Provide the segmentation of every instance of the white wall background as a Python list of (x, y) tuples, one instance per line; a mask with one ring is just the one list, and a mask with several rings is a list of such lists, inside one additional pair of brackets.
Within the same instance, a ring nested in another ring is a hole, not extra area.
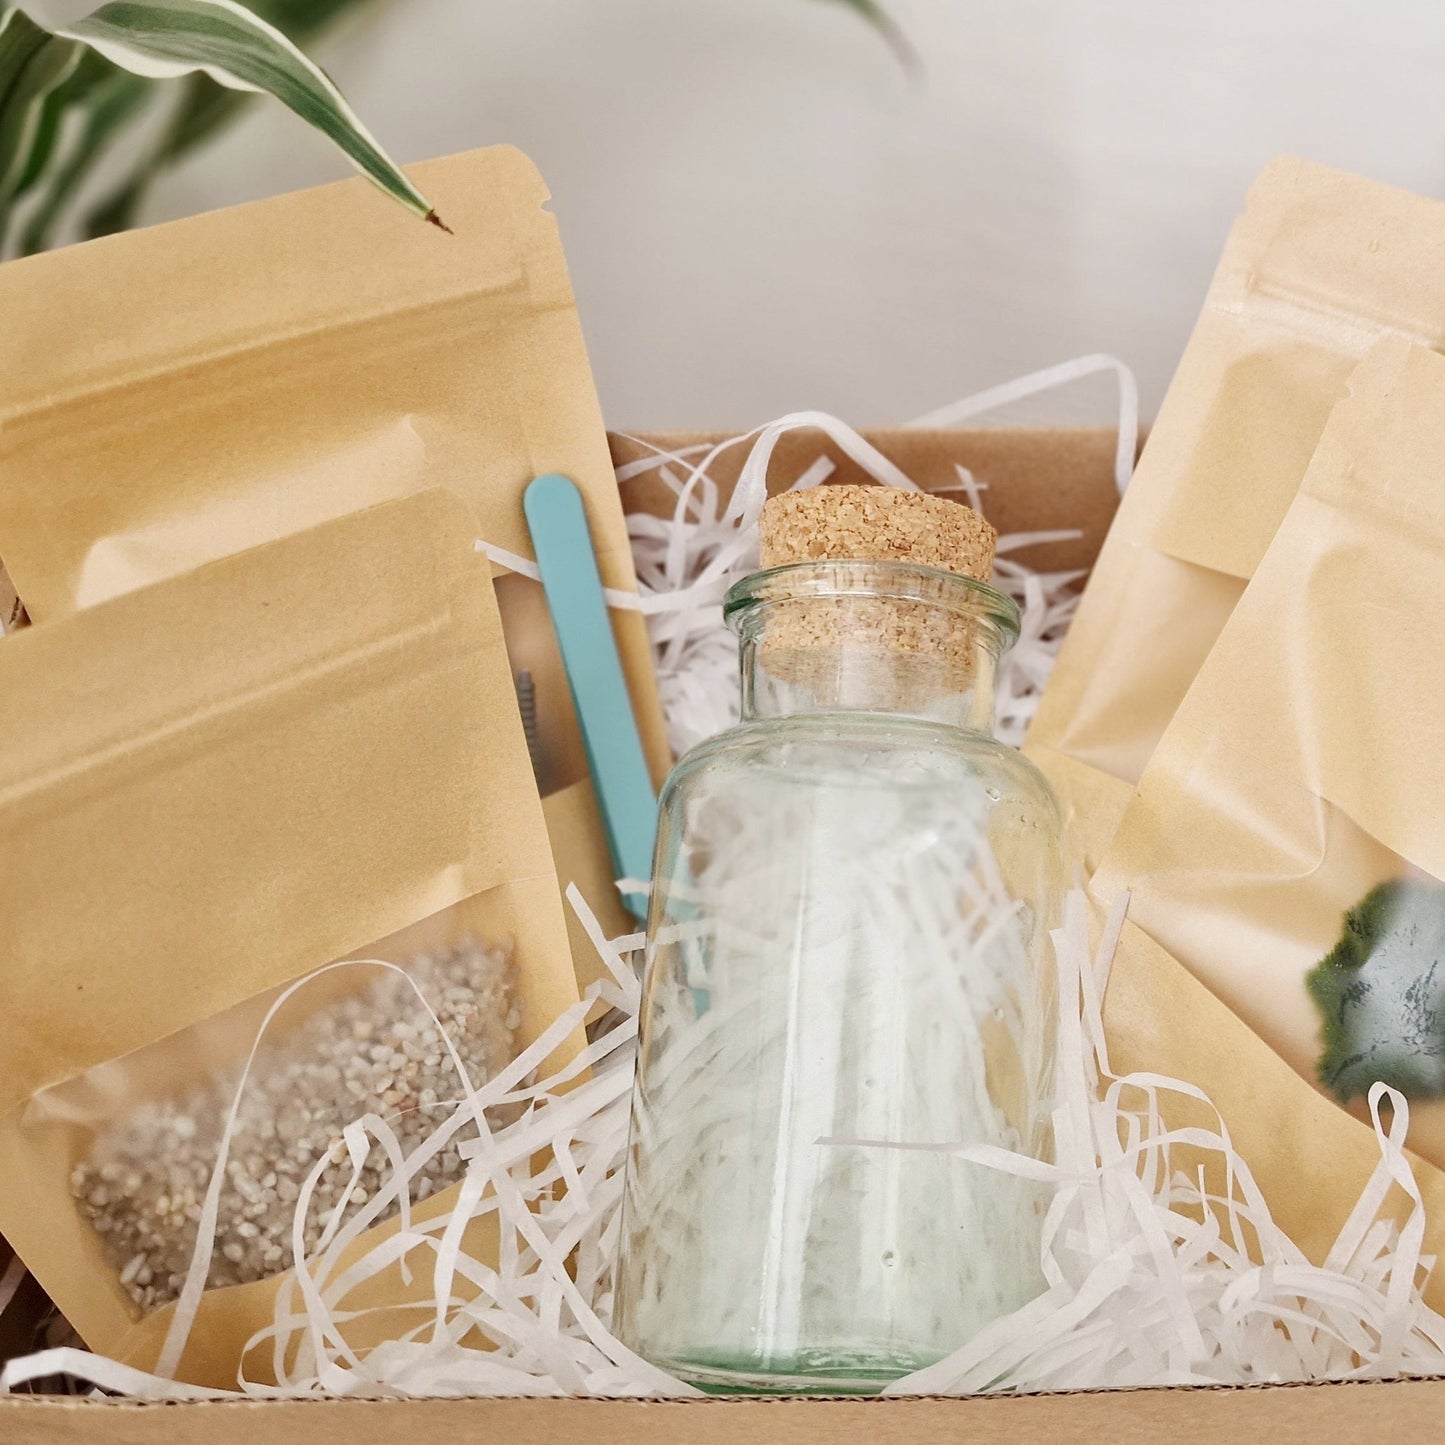
[[(1292, 151), (1432, 194), (1445, 194), (1445, 7), (1436, 0), (1152, 0), (888, 0), (924, 60), (925, 76), (910, 81), (877, 36), (842, 5), (813, 0), (390, 0), (376, 17), (330, 43), (321, 56), (378, 136), (403, 161), (509, 140), (533, 155), (553, 188), (608, 422), (619, 427), (751, 425), (798, 406), (823, 406), (857, 423), (898, 422), (998, 380), (1084, 351), (1111, 350), (1138, 368), (1148, 414), (1162, 395), (1227, 229), (1253, 173), (1275, 152)], [(165, 182), (150, 209), (154, 220), (331, 179), (345, 167), (286, 113), (267, 108)], [(1022, 410), (1029, 420), (1105, 417), (1111, 408), (1104, 382)]]

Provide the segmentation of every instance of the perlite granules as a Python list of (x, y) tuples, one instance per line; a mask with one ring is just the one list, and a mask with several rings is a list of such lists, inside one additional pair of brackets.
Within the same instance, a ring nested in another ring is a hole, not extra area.
[[(300, 1188), (320, 1157), (339, 1143), (345, 1125), (371, 1111), (389, 1122), (405, 1154), (426, 1140), (462, 1089), (453, 1061), (408, 981), (390, 969), (258, 1051), (243, 1094), (229, 1153), (207, 1286), (217, 1288), (262, 1280), (290, 1267), (293, 1222)], [(146, 1102), (95, 1140), (90, 1158), (75, 1166), (70, 1184), (81, 1210), (104, 1239), (106, 1254), (129, 1295), (144, 1312), (175, 1300), (190, 1266), (201, 1210), (240, 1073), (236, 1070), (204, 1081), (183, 1096)], [(465, 941), (437, 954), (417, 957), (406, 969), (440, 1019), (475, 1087), (513, 1058), (519, 1014), (512, 1001), (510, 947)], [(335, 1210), (361, 1206), (389, 1172), (384, 1152), (374, 1148), (352, 1186), (353, 1167), (345, 1153), (321, 1176), (306, 1223), (306, 1246), (314, 1249)], [(466, 1172), (456, 1140), (425, 1163), (412, 1194), (417, 1203), (449, 1185)]]

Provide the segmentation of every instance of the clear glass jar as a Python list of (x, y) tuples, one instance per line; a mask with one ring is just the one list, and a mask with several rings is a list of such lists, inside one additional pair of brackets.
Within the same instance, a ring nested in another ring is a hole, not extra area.
[(1040, 773), (990, 734), (996, 662), (1019, 628), (1016, 605), (993, 589), (954, 574), (890, 561), (794, 563), (750, 576), (730, 591), (725, 610), (741, 641), (743, 722), (684, 756), (664, 788), (652, 899), (614, 1321), (619, 1336), (643, 1357), (702, 1387), (722, 1391), (871, 1392), (958, 1349), (982, 1328), (1040, 1293), (1041, 1188), (920, 1145), (992, 1145), (1045, 1158), (1051, 1102), (1053, 972), (1046, 949), (1065, 885), (1059, 807)]

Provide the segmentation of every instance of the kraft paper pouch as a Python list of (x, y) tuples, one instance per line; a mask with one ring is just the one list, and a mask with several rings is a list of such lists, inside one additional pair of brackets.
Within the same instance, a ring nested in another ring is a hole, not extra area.
[[(473, 519), (454, 497), (433, 489), (335, 520), (21, 633), (0, 645), (0, 684), (9, 722), (0, 773), (0, 1230), (93, 1348), (146, 1368), (157, 1362), (177, 1285), (151, 1266), (173, 1234), (192, 1239), (223, 1116), (207, 1088), (216, 1079), (225, 1105), (276, 991), (335, 959), (383, 959), (408, 970), (450, 1025), (464, 1059), (520, 1050), (577, 1000), (556, 877), (515, 702), (488, 563), (475, 551)], [(212, 1273), (238, 1282), (205, 1292), (179, 1375), (206, 1385), (234, 1385), (245, 1342), (270, 1321), (285, 1257), (254, 1264), (276, 1209), (291, 1211), (298, 1166), (323, 1156), (343, 1124), (372, 1109), (402, 1134), (429, 1104), (416, 1082), (444, 1050), (411, 990), (375, 966), (334, 969), (298, 991), (268, 1029), (244, 1096)], [(166, 1239), (115, 1255), (116, 1241), (135, 1237), (139, 1198), (152, 1202)], [(417, 1317), (386, 1310), (366, 1320), (356, 1343), (410, 1329)], [(409, 1296), (399, 1274), (367, 1283), (361, 1304), (396, 1306)], [(155, 1172), (190, 1151), (195, 1174), (158, 1198)], [(426, 1189), (412, 1219), (434, 1217), (446, 1199)], [(265, 1378), (265, 1350), (247, 1361), (251, 1378)], [(296, 1087), (256, 1093), (268, 1077)], [(299, 1062), (320, 1074), (277, 1073)]]
[[(560, 470), (581, 486), (605, 585), (636, 590), (626, 530), (557, 226), (541, 176), (518, 150), (498, 147), (417, 166), (414, 175), (456, 235), (417, 222), (360, 179), (92, 242), (0, 266), (0, 555), (34, 621), (39, 623), (380, 501), (439, 485), (456, 494), (474, 514), (477, 534), (498, 548), (531, 558), (521, 488), (537, 474)], [(538, 584), (513, 574), (498, 581), (513, 666), (533, 672), (549, 792), (586, 776), (585, 759)], [(650, 761), (659, 778), (669, 764), (643, 620), (636, 613), (614, 612), (614, 625)]]
[[(1190, 1082), (1207, 1094), (1210, 1105), (1172, 1093), (1160, 1096), (1163, 1121), (1171, 1130), (1218, 1129), (1222, 1117), (1236, 1151), (1244, 1158), (1270, 1206), (1273, 1220), (1312, 1263), (1323, 1265), (1380, 1161), (1380, 1145), (1372, 1128), (1347, 1114), (1298, 1074), (1202, 984), (1138, 927), (1127, 923), (1111, 969), (1103, 1010), (1113, 1076), (1161, 1075)], [(1426, 1211), (1423, 1252), (1438, 1257), (1445, 1251), (1445, 1172), (1412, 1155), (1410, 1160)], [(1220, 1167), (1218, 1155), (1194, 1153), (1182, 1138), (1171, 1149), (1172, 1165), (1192, 1177), (1203, 1169), (1206, 1187), (1217, 1199), (1228, 1199), (1238, 1186)], [(1392, 1189), (1380, 1212), (1402, 1226), (1410, 1209), (1402, 1191)], [(1445, 1277), (1436, 1269), (1423, 1289), (1435, 1310), (1445, 1309)]]
[[(1435, 979), (1445, 952), (1445, 654), (1440, 645), (1440, 617), (1445, 614), (1445, 357), (1390, 337), (1370, 351), (1330, 418), (1295, 501), (1161, 741), (1092, 884), (1101, 900), (1127, 887), (1134, 928), (1121, 950), (1127, 960), (1157, 950), (1186, 968), (1305, 1080), (1319, 1080), (1362, 1116), (1369, 1085), (1379, 1077), (1412, 1093), (1410, 1141), (1431, 1164), (1445, 1167), (1445, 1105), (1439, 1101), (1445, 1042), (1436, 1020)], [(1279, 1122), (1273, 1087), (1246, 1087), (1237, 1118), (1266, 1155), (1292, 1157), (1285, 1205), (1326, 1217), (1354, 1200), (1336, 1195), (1336, 1162), (1349, 1149), (1331, 1140), (1362, 1128), (1331, 1104), (1321, 1133), (1302, 1139)], [(1238, 1058), (1204, 1049), (1187, 1065), (1167, 1049), (1148, 1063), (1226, 1096), (1257, 1077)], [(1156, 955), (1154, 997), (1128, 1003), (1138, 1017), (1172, 1011), (1196, 1032)], [(1317, 1007), (1305, 980), (1349, 933), (1347, 956), (1318, 976), (1324, 1008)], [(1436, 1248), (1445, 1245), (1444, 1212), (1435, 1214)], [(1441, 1174), (1427, 1170), (1442, 1207)], [(1126, 1028), (1123, 1015), (1110, 1021), (1114, 1038)]]
[(1199, 319), (1089, 584), (1025, 749), (1051, 777), (1080, 826), (1090, 866), (1097, 862), (1156, 745), (1283, 518), (1347, 376), (1374, 340), (1392, 331), (1434, 348), (1445, 342), (1445, 205), (1288, 157), (1271, 163), (1253, 185), (1245, 212), (1231, 234)]

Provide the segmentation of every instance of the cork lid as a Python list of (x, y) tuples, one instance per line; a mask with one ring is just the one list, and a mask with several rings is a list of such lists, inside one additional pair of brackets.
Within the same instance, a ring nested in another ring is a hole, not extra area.
[(895, 561), (934, 568), (985, 582), (990, 578), (996, 542), (996, 530), (968, 506), (947, 498), (880, 485), (821, 485), (774, 496), (765, 504), (760, 521), (760, 561), (764, 568), (814, 560)]
[(1013, 605), (987, 588), (997, 539), (994, 529), (968, 506), (941, 497), (878, 485), (837, 484), (784, 493), (767, 501), (760, 520), (760, 561), (766, 573), (740, 585), (752, 599), (766, 594), (768, 570), (805, 562), (886, 562), (910, 564), (951, 575), (926, 585), (916, 580), (895, 593), (861, 584), (855, 591), (845, 578), (832, 579), (822, 593), (805, 587), (792, 596), (783, 578), (762, 625), (759, 657), (774, 683), (809, 686), (819, 695), (888, 698), (889, 705), (924, 711), (938, 697), (965, 691), (977, 673), (981, 645), (996, 646), (1009, 629), (992, 605), (961, 605), (964, 592), (985, 594), (1006, 611)]

